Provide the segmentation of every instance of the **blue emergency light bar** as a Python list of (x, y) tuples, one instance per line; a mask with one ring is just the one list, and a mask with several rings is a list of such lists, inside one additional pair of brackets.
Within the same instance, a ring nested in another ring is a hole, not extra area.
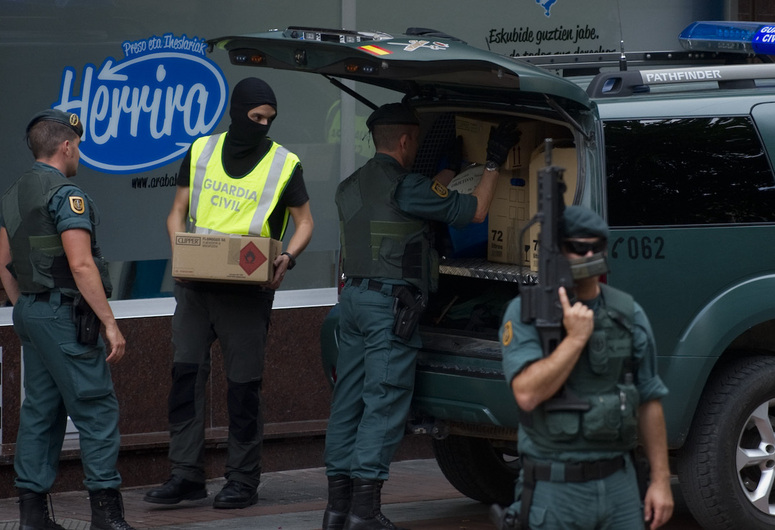
[(766, 54), (775, 54), (775, 23), (753, 22), (748, 22), (704, 21), (706, 22), (695, 22), (686, 27), (679, 36), (679, 41), (685, 49), (696, 51), (734, 52), (742, 53)]

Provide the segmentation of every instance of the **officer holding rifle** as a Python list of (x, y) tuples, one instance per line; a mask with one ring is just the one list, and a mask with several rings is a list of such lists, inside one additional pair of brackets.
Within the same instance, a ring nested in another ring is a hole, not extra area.
[[(603, 218), (586, 207), (562, 205), (561, 170), (551, 167), (540, 172), (541, 188), (551, 198), (538, 201), (542, 228), (539, 250), (539, 286), (523, 286), (521, 295), (510, 302), (500, 330), (504, 373), (521, 411), (518, 444), (523, 467), (516, 485), (516, 503), (505, 509), (493, 506), (492, 517), (498, 528), (607, 529), (629, 530), (647, 527), (652, 530), (668, 522), (673, 510), (664, 416), (660, 398), (668, 393), (657, 372), (655, 341), (645, 312), (629, 295), (600, 282), (600, 275), (607, 272), (606, 251), (609, 229)], [(641, 496), (632, 454), (639, 442), (643, 447), (651, 471), (644, 480), (645, 495)], [(552, 322), (551, 310), (556, 310), (558, 317)]]

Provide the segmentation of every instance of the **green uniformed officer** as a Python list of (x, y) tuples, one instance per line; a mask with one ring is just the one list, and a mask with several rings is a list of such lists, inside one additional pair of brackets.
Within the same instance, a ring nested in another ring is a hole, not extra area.
[[(504, 373), (521, 410), (518, 444), (523, 466), (516, 488), (517, 500), (505, 513), (506, 520), (518, 513), (523, 528), (631, 530), (644, 527), (644, 519), (653, 530), (670, 519), (673, 507), (664, 418), (660, 398), (668, 393), (657, 372), (655, 342), (647, 316), (630, 295), (601, 283), (590, 264), (604, 259), (609, 230), (602, 217), (582, 206), (566, 207), (561, 232), (563, 253), (573, 263), (576, 303), (569, 302), (569, 294), (561, 286), (559, 294), (563, 309), (563, 324), (566, 334), (552, 353), (545, 357), (537, 328), (521, 321), (521, 298), (513, 299), (504, 316), (500, 336), (502, 344)], [(639, 437), (650, 465), (650, 483), (642, 505), (631, 455)]]
[(438, 221), (459, 227), (486, 219), (500, 167), (518, 137), (518, 131), (511, 125), (498, 128), (489, 141), (488, 164), (480, 183), (471, 195), (462, 195), (445, 187), (455, 173), (447, 168), (433, 180), (410, 171), (419, 147), (419, 122), (414, 110), (405, 105), (396, 103), (383, 106), (372, 113), (367, 122), (377, 152), (373, 158), (339, 185), (336, 194), (341, 230), (343, 272), (348, 278), (340, 298), (339, 349), (337, 375), (326, 438), (325, 459), (329, 484), (329, 500), (323, 521), (324, 530), (396, 528), (381, 512), (380, 491), (384, 480), (388, 479), (389, 464), (403, 436), (413, 390), (416, 354), (421, 344), (415, 321), (431, 288), (435, 262), (430, 244), (430, 221)]
[[(76, 174), (79, 162), (79, 143), (84, 130), (77, 115), (50, 108), (35, 115), (27, 126), (27, 140), (36, 162), (2, 197), (0, 227), (0, 279), (14, 307), (13, 322), (23, 348), (25, 400), (22, 404), (14, 464), (20, 500), (21, 528), (62, 528), (50, 519), (45, 497), (55, 480), (68, 414), (78, 430), (82, 461), (92, 509), (92, 529), (131, 529), (124, 519), (120, 491), (121, 478), (116, 468), (119, 447), (118, 404), (107, 363), (120, 361), (125, 352), (125, 342), (107, 300), (106, 269), (95, 239), (96, 211), (88, 196), (67, 179)], [(109, 351), (106, 359), (106, 345), (99, 333), (100, 321), (104, 325)]]

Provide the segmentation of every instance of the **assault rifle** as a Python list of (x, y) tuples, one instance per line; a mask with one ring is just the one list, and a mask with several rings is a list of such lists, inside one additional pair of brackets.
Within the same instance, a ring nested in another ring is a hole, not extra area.
[(526, 230), (536, 222), (540, 223), (540, 231), (538, 239), (538, 285), (520, 285), (520, 293), (522, 298), (521, 315), (523, 323), (533, 323), (539, 331), (545, 356), (549, 355), (561, 341), (564, 331), (562, 323), (563, 311), (559, 299), (558, 288), (563, 285), (571, 298), (574, 285), (569, 262), (561, 251), (560, 230), (565, 206), (563, 197), (566, 187), (562, 177), (565, 169), (552, 165), (552, 139), (545, 139), (545, 160), (546, 166), (538, 171), (538, 206), (536, 215), (522, 231)]
[[(520, 285), (521, 304), (521, 320), (525, 323), (533, 323), (539, 332), (544, 356), (550, 355), (561, 341), (565, 332), (563, 325), (563, 311), (558, 292), (559, 287), (565, 287), (569, 299), (573, 299), (574, 282), (569, 261), (563, 254), (561, 248), (560, 230), (565, 206), (563, 194), (567, 188), (562, 178), (564, 169), (551, 164), (552, 139), (545, 139), (545, 167), (538, 171), (538, 206), (536, 215), (523, 230), (523, 232), (535, 223), (540, 223), (540, 231), (538, 239), (538, 283), (534, 285)], [(564, 385), (555, 397), (545, 403), (547, 410), (587, 410), (591, 407), (588, 402), (573, 395)]]

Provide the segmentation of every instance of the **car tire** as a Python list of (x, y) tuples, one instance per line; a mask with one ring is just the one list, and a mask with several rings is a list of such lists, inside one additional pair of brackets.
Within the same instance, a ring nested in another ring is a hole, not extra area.
[(753, 356), (741, 357), (737, 354), (735, 360), (719, 367), (709, 381), (702, 397), (688, 437), (678, 456), (678, 473), (683, 497), (699, 525), (708, 530), (737, 529), (755, 530), (775, 528), (775, 492), (771, 493), (775, 480), (775, 358), (767, 356)]
[(495, 444), (492, 440), (465, 436), (451, 435), (441, 439), (433, 439), (433, 448), (436, 460), (445, 477), (458, 491), (470, 498), (486, 504), (510, 505), (514, 498), (514, 486), (520, 467), (515, 447), (509, 448)]

